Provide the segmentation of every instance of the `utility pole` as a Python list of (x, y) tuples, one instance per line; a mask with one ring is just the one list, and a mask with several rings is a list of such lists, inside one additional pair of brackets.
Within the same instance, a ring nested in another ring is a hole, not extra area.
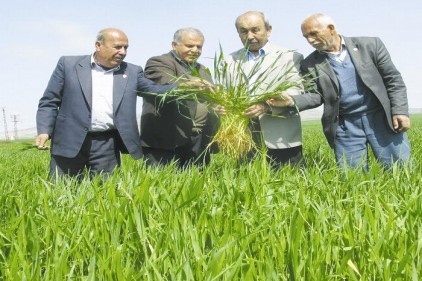
[(8, 131), (6, 117), (5, 109), (4, 107), (2, 108), (3, 116), (4, 125), (5, 139), (6, 141), (10, 141), (10, 139)]
[(17, 140), (18, 138), (18, 132), (17, 123), (21, 121), (18, 120), (19, 114), (16, 114), (16, 113), (11, 115), (12, 121), (14, 124), (14, 140)]

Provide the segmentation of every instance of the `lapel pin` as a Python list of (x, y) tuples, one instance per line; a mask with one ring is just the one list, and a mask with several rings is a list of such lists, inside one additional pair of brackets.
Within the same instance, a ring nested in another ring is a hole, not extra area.
[(354, 47), (356, 48), (353, 48), (354, 51), (358, 51), (358, 48)]

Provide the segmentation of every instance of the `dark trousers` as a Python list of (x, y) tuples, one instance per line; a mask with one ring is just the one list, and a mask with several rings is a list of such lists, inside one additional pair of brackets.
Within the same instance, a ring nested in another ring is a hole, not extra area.
[(49, 177), (59, 177), (65, 175), (82, 177), (84, 169), (88, 170), (90, 177), (100, 173), (106, 176), (114, 170), (121, 163), (120, 154), (117, 144), (118, 136), (118, 132), (114, 130), (110, 131), (97, 133), (88, 133), (80, 151), (75, 158), (69, 158), (56, 155), (51, 155)]
[(181, 168), (186, 167), (192, 164), (199, 166), (201, 166), (209, 164), (210, 158), (210, 152), (207, 148), (207, 142), (205, 142), (202, 134), (196, 134), (198, 135), (191, 136), (188, 142), (184, 145), (171, 150), (149, 147), (143, 147), (143, 151), (144, 157), (146, 164), (151, 166), (162, 165), (167, 165), (174, 161), (175, 161), (178, 167)]
[[(273, 149), (267, 148), (266, 155), (267, 161), (275, 170), (285, 165), (295, 166), (300, 165), (304, 165), (302, 160), (303, 156), (302, 149), (302, 145), (294, 147), (279, 149)], [(265, 145), (259, 123), (258, 119), (252, 119), (250, 129), (251, 127), (253, 141), (254, 141), (258, 150), (260, 150), (263, 145)], [(258, 151), (253, 151), (249, 153), (248, 158), (254, 157)]]
[(300, 164), (302, 164), (303, 166), (302, 159), (303, 156), (302, 151), (302, 145), (296, 147), (281, 149), (268, 149), (267, 147), (267, 158), (269, 163), (275, 168), (279, 168), (282, 166), (287, 165), (296, 166)]

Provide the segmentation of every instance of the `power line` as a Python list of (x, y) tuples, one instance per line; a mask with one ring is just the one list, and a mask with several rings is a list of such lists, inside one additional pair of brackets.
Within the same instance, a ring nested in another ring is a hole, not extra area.
[(21, 121), (18, 120), (19, 114), (13, 114), (11, 115), (12, 121), (14, 124), (14, 140), (17, 140), (18, 138), (18, 130), (17, 123)]
[(2, 108), (3, 116), (4, 125), (5, 139), (6, 141), (10, 141), (10, 139), (7, 126), (6, 116), (5, 112), (5, 108), (4, 107)]

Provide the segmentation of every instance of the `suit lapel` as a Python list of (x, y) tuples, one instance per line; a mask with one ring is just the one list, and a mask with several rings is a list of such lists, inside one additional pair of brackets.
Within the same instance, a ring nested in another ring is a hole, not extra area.
[(77, 74), (82, 91), (86, 101), (89, 106), (89, 108), (92, 108), (92, 84), (91, 61), (90, 56), (87, 56), (84, 58), (77, 64), (76, 69)]
[(248, 54), (245, 50), (239, 58), (241, 64), (242, 74), (244, 80), (249, 86), (251, 90), (257, 88), (255, 84), (265, 73), (272, 62), (272, 58), (273, 54), (270, 52), (263, 57), (257, 60), (249, 60)]
[[(315, 64), (316, 72), (317, 70), (316, 76), (321, 78), (322, 77), (326, 76), (331, 80), (333, 81), (337, 88), (337, 91), (339, 88), (338, 81), (335, 74), (332, 69), (325, 55), (320, 53), (319, 51), (315, 51), (314, 54)], [(325, 75), (320, 74), (322, 71)]]
[(249, 64), (246, 50), (242, 49), (238, 51), (233, 55), (233, 62), (230, 66), (230, 70), (229, 72), (231, 77), (229, 80), (233, 85), (238, 84), (242, 82), (247, 82), (247, 73), (249, 73), (251, 69), (251, 64)]
[(207, 81), (212, 83), (212, 77), (210, 72), (209, 69), (201, 65), (199, 65), (198, 70), (199, 73), (201, 78), (207, 80)]
[(275, 86), (275, 81), (280, 80), (277, 78), (281, 75), (282, 76), (288, 71), (289, 71), (288, 67), (289, 61), (285, 61), (289, 56), (288, 51), (281, 50), (275, 49), (271, 44), (267, 50), (267, 54), (262, 58), (262, 63), (260, 66), (260, 70), (258, 73), (260, 81), (262, 79), (266, 82), (262, 85), (266, 89)]
[(362, 59), (361, 57), (359, 44), (353, 40), (353, 38), (344, 37), (345, 43), (346, 43), (346, 47), (353, 63), (353, 64), (355, 67), (356, 72), (361, 76), (359, 72), (363, 68), (361, 67), (362, 63)]
[(255, 62), (253, 61), (246, 62), (244, 63), (249, 64), (250, 72), (254, 66), (258, 68), (252, 71), (256, 72), (255, 73), (252, 78), (252, 83), (256, 81), (260, 81), (264, 82), (257, 85), (257, 89), (265, 91), (269, 89), (269, 87), (275, 86), (274, 82), (280, 74), (282, 74), (288, 70), (286, 66), (286, 60), (284, 51), (276, 48), (270, 44), (266, 50), (266, 54), (262, 58)]
[(122, 63), (120, 68), (118, 71), (114, 72), (113, 93), (113, 109), (114, 113), (116, 112), (123, 98), (125, 91), (128, 79), (126, 71), (126, 64)]

